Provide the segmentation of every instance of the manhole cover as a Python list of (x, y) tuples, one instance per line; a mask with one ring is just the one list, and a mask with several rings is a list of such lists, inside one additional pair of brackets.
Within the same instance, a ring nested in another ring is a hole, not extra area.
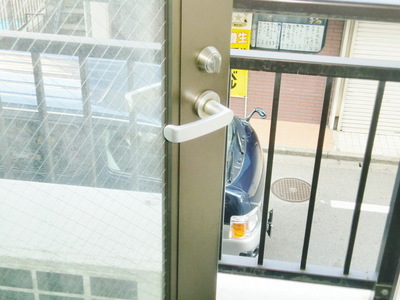
[(309, 200), (310, 198), (311, 187), (310, 184), (300, 179), (294, 178), (283, 178), (278, 180), (273, 183), (271, 189), (273, 194), (280, 199), (291, 202), (301, 202)]

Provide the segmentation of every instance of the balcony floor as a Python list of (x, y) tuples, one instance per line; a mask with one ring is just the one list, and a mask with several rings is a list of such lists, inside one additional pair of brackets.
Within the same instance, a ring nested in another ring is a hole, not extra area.
[[(258, 300), (289, 300), (293, 299), (298, 300), (351, 300), (371, 300), (373, 296), (372, 292), (367, 290), (332, 286), (291, 281), (247, 276), (218, 273), (217, 294), (217, 300), (241, 300), (245, 299)], [(394, 300), (400, 300), (399, 292)]]

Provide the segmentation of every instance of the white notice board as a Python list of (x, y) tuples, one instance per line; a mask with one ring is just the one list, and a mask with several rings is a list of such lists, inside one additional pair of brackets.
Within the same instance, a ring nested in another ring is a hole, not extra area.
[(321, 50), (324, 36), (325, 29), (325, 25), (296, 24), (289, 23), (283, 23), (282, 28), (280, 48), (282, 50), (302, 51), (309, 52), (317, 52)]
[(282, 23), (275, 22), (271, 22), (259, 21), (258, 24), (256, 44), (256, 47), (268, 49), (279, 49), (279, 44), (280, 40)]
[(282, 50), (306, 52), (318, 52), (322, 50), (324, 39), (325, 29), (325, 25), (288, 23), (282, 22), (275, 22), (259, 21), (258, 26), (256, 40), (256, 47), (259, 48), (275, 50)]

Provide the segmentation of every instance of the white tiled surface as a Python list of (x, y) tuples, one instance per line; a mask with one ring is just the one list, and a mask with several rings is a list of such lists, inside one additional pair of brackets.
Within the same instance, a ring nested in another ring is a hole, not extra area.
[[(337, 287), (325, 285), (321, 285), (292, 281), (272, 279), (218, 273), (217, 300), (279, 300), (367, 300), (372, 300), (372, 292), (368, 290), (348, 288)], [(399, 296), (395, 299), (399, 300)]]
[[(334, 150), (347, 153), (353, 153), (364, 154), (368, 136), (367, 134), (356, 133), (346, 132), (339, 132), (335, 131), (333, 135), (335, 149)], [(400, 155), (400, 136), (376, 135), (374, 143), (373, 154), (388, 157), (393, 157), (398, 158)]]

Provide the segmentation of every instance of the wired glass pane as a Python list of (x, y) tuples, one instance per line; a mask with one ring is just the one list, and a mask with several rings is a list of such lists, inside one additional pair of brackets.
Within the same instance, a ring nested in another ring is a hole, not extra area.
[(165, 0), (121, 0), (99, 1), (67, 0), (0, 0), (0, 245), (0, 299), (161, 299), (163, 292), (163, 216), (165, 159), (163, 134), (165, 103), (164, 72), (165, 54), (162, 46), (165, 42)]

